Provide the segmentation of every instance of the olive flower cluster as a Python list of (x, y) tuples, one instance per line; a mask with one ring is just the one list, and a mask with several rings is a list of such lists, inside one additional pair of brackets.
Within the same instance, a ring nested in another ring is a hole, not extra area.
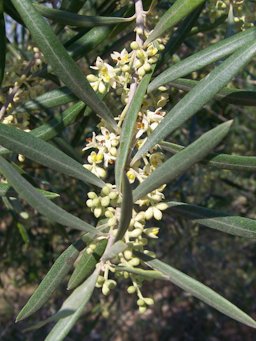
[[(132, 214), (132, 218), (123, 239), (128, 247), (113, 259), (105, 262), (97, 282), (97, 287), (101, 288), (103, 294), (108, 295), (115, 287), (119, 279), (129, 280), (130, 284), (127, 290), (129, 294), (136, 293), (138, 297), (137, 304), (141, 313), (145, 312), (148, 306), (153, 305), (153, 299), (142, 295), (141, 291), (142, 281), (138, 276), (124, 271), (116, 271), (115, 266), (126, 266), (134, 268), (139, 267), (141, 262), (136, 255), (136, 251), (155, 257), (154, 253), (148, 249), (149, 240), (158, 239), (159, 228), (154, 225), (154, 221), (162, 220), (162, 211), (168, 207), (163, 201), (164, 197), (163, 191), (165, 184), (136, 202)], [(98, 56), (96, 63), (92, 68), (97, 72), (86, 77), (96, 92), (103, 93), (114, 90), (115, 96), (119, 96), (122, 104), (127, 106), (130, 88), (135, 76), (140, 81), (146, 73), (150, 72), (158, 59), (158, 52), (165, 46), (159, 41), (154, 42), (145, 47), (134, 41), (130, 45), (130, 51), (124, 49), (120, 52), (112, 52), (111, 57), (115, 65), (113, 66), (105, 62)], [(110, 132), (101, 120), (98, 132), (93, 132), (92, 137), (88, 139), (84, 151), (91, 151), (87, 156), (87, 163), (83, 166), (103, 179), (108, 177), (108, 169), (115, 163), (117, 155), (120, 139), (119, 133)], [(89, 192), (86, 204), (96, 218), (106, 226), (110, 235), (114, 237), (117, 234), (121, 211), (122, 194), (117, 190), (116, 186), (108, 183), (99, 193)], [(165, 87), (161, 87), (152, 95), (145, 95), (144, 101), (138, 114), (135, 134), (136, 142), (135, 148), (139, 149), (146, 139), (162, 120), (166, 113), (163, 109), (168, 102), (168, 95)], [(126, 173), (130, 183), (143, 182), (165, 159), (164, 154), (155, 147), (143, 157), (129, 168)], [(119, 127), (121, 127), (124, 119), (125, 109), (116, 119)]]

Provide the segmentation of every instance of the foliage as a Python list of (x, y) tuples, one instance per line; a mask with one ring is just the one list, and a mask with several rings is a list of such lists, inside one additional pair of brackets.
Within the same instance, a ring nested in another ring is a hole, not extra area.
[[(0, 0), (0, 41), (1, 45), (0, 70), (1, 91), (0, 128), (0, 194), (6, 209), (14, 218), (24, 244), (33, 246), (26, 221), (30, 219), (31, 228), (39, 226), (41, 218), (48, 231), (56, 225), (60, 238), (65, 237), (69, 244), (62, 252), (58, 251), (58, 257), (17, 317), (17, 322), (30, 316), (48, 302), (70, 273), (67, 289), (73, 291), (54, 315), (41, 322), (33, 324), (28, 330), (37, 329), (52, 321), (56, 323), (45, 340), (63, 340), (70, 332), (84, 312), (91, 299), (97, 308), (93, 294), (99, 298), (99, 287), (103, 296), (114, 295), (115, 288), (128, 283), (126, 294), (136, 294), (139, 313), (144, 314), (154, 305), (154, 299), (143, 295), (143, 288), (154, 279), (172, 283), (231, 318), (255, 329), (256, 322), (242, 310), (209, 287), (158, 259), (161, 242), (161, 222), (179, 216), (198, 224), (250, 241), (255, 239), (256, 223), (252, 216), (242, 217), (200, 202), (201, 184), (200, 175), (217, 182), (219, 175), (226, 171), (255, 172), (256, 156), (236, 155), (240, 143), (237, 132), (246, 128), (244, 123), (239, 127), (240, 115), (255, 106), (255, 90), (246, 84), (244, 72), (252, 78), (255, 71), (252, 61), (256, 53), (256, 31), (253, 18), (249, 15), (250, 6), (244, 1), (183, 0), (169, 1), (60, 1), (57, 9), (55, 2), (23, 0), (13, 0), (4, 2)], [(193, 183), (185, 188), (181, 182), (188, 175)], [(10, 23), (21, 30), (13, 34), (8, 33)], [(183, 44), (194, 52), (188, 57), (182, 49)], [(235, 149), (226, 146), (232, 137)], [(86, 195), (86, 210), (81, 202)], [(29, 206), (45, 217), (40, 218)], [(82, 149), (87, 161), (83, 164)], [(64, 225), (69, 231), (62, 231)]]

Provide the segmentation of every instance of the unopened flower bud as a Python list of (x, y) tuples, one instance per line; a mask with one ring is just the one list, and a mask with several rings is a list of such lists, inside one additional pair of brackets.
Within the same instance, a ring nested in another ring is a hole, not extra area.
[(97, 196), (95, 192), (88, 192), (88, 195), (87, 193), (88, 198), (93, 199), (95, 199)]
[(95, 217), (98, 218), (101, 216), (102, 212), (102, 208), (95, 208), (93, 212)]
[(142, 234), (142, 230), (140, 229), (136, 229), (134, 230), (130, 232), (129, 231), (129, 236), (132, 238), (136, 238), (140, 236)]
[(138, 71), (138, 75), (142, 77), (144, 76), (146, 72), (145, 71), (144, 67), (143, 66), (139, 68)]
[(110, 198), (108, 196), (104, 196), (106, 197), (101, 198), (101, 204), (104, 208), (105, 207), (109, 206), (110, 202)]
[(89, 82), (94, 82), (98, 81), (98, 79), (95, 75), (91, 74), (88, 74), (90, 75), (86, 75), (88, 76), (86, 77)]
[(134, 267), (139, 265), (140, 263), (140, 259), (137, 257), (132, 258), (129, 262), (128, 261), (129, 265), (134, 266)]
[(107, 283), (105, 282), (102, 287), (102, 291), (103, 295), (107, 296), (108, 294), (109, 296), (110, 291), (109, 287), (105, 284)]
[(146, 306), (139, 306), (139, 312), (142, 314), (146, 312), (147, 308)]
[(136, 41), (132, 41), (134, 42), (131, 42), (130, 47), (132, 50), (137, 50), (139, 47), (138, 43)]
[(134, 286), (130, 286), (127, 288), (127, 292), (130, 294), (134, 294), (136, 292), (136, 288)]
[(140, 306), (145, 306), (145, 304), (144, 299), (141, 299), (141, 298), (137, 300), (137, 305)]
[(149, 72), (151, 69), (151, 65), (149, 63), (145, 63), (143, 66), (144, 70), (147, 72)]
[(151, 298), (144, 298), (145, 303), (148, 305), (153, 305), (154, 304), (154, 300)]
[(86, 203), (87, 207), (92, 208), (93, 206), (93, 200), (89, 199), (86, 201)]
[(123, 253), (126, 260), (131, 260), (133, 255), (132, 251), (130, 250), (125, 250), (124, 253)]

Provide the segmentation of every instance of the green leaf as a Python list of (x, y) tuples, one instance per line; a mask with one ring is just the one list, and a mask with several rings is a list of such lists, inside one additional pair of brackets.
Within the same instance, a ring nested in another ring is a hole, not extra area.
[(117, 24), (127, 22), (134, 20), (134, 17), (127, 18), (117, 17), (92, 16), (87, 16), (75, 14), (67, 11), (56, 9), (48, 8), (48, 7), (33, 3), (33, 5), (39, 13), (45, 17), (54, 21), (55, 22), (70, 26), (79, 27), (91, 27)]
[(182, 289), (209, 305), (216, 309), (227, 316), (233, 319), (253, 328), (256, 328), (256, 322), (249, 316), (240, 309), (223, 297), (208, 287), (196, 280), (174, 268), (156, 259), (146, 259), (143, 255), (143, 259), (147, 265), (156, 270), (160, 272), (164, 275), (173, 283)]
[(49, 109), (69, 103), (78, 99), (77, 98), (67, 87), (60, 87), (60, 88), (49, 91), (39, 96), (34, 99), (27, 101), (21, 104), (12, 111), (12, 114), (22, 113), (27, 112), (31, 113), (30, 112), (34, 110), (42, 110), (47, 111), (45, 110)]
[(122, 177), (124, 172), (132, 149), (132, 145), (134, 137), (137, 119), (138, 114), (140, 110), (151, 77), (154, 70), (153, 69), (150, 73), (145, 75), (139, 84), (133, 97), (130, 104), (125, 113), (125, 117), (121, 132), (120, 141), (117, 158), (115, 165), (115, 175), (117, 187), (121, 189), (121, 183)]
[(99, 273), (100, 269), (96, 269), (94, 273), (70, 295), (64, 303), (59, 311), (56, 315), (59, 314), (59, 315), (66, 312), (70, 314), (67, 317), (61, 318), (56, 324), (46, 338), (45, 341), (60, 341), (64, 339), (67, 335), (76, 322), (83, 312), (86, 305), (92, 295)]
[[(46, 123), (30, 131), (29, 134), (31, 134), (34, 136), (44, 140), (49, 140), (53, 138), (61, 132), (64, 128), (73, 123), (82, 110), (85, 106), (84, 102), (79, 102), (64, 111), (63, 113), (57, 114), (55, 115), (53, 119), (50, 120)], [(9, 150), (1, 146), (0, 147), (0, 155), (7, 155), (11, 153)]]
[(250, 43), (255, 41), (256, 35), (256, 29), (252, 28), (243, 32), (238, 33), (229, 38), (224, 39), (217, 43), (196, 53), (173, 65), (156, 77), (150, 84), (148, 88), (148, 93), (156, 89), (160, 86), (166, 84), (170, 82), (202, 68), (221, 59), (230, 55), (237, 50), (246, 44)]
[[(1, 183), (0, 186), (0, 197), (6, 196), (10, 197), (14, 197), (18, 195), (16, 193), (11, 187), (8, 183)], [(59, 195), (59, 194), (52, 192), (47, 191), (37, 188), (35, 189), (44, 196), (49, 199), (54, 199), (60, 196)]]
[(49, 299), (53, 293), (59, 286), (63, 281), (68, 273), (72, 268), (75, 261), (79, 255), (80, 251), (84, 248), (85, 244), (80, 238), (78, 241), (72, 244), (66, 249), (60, 255), (56, 260), (48, 272), (26, 304), (22, 309), (16, 318), (16, 322), (24, 319), (28, 317), (41, 308)]
[(21, 198), (22, 198), (35, 209), (39, 212), (44, 215), (49, 219), (54, 221), (62, 225), (87, 232), (91, 232), (96, 235), (97, 232), (94, 227), (66, 211), (53, 203), (42, 195), (26, 180), (8, 163), (5, 159), (0, 156), (0, 171), (3, 175), (8, 181), (11, 186), (16, 190)]
[(107, 243), (107, 239), (103, 239), (99, 241), (98, 241), (96, 245), (96, 247), (93, 253), (88, 254), (86, 248), (83, 252), (81, 257), (78, 262), (75, 266), (75, 268), (69, 280), (68, 285), (68, 290), (74, 289), (75, 288), (79, 285), (87, 278), (92, 274), (95, 269), (96, 265), (99, 261), (101, 257), (105, 250)]
[(60, 9), (65, 10), (67, 11), (76, 13), (83, 7), (87, 0), (62, 0)]
[(1, 50), (0, 57), (0, 86), (1, 86), (4, 76), (5, 69), (6, 51), (6, 38), (5, 25), (5, 21), (3, 11), (4, 11), (3, 6), (3, 0), (0, 0), (0, 52)]
[(30, 31), (35, 42), (43, 53), (46, 59), (51, 66), (54, 72), (62, 81), (66, 85), (71, 89), (76, 96), (86, 103), (103, 119), (104, 119), (111, 130), (116, 129), (116, 123), (109, 109), (98, 97), (89, 84), (82, 72), (69, 55), (63, 46), (55, 35), (50, 27), (39, 13), (34, 9), (31, 0), (11, 0), (16, 9), (19, 13)]
[(118, 228), (117, 234), (115, 238), (115, 241), (121, 240), (124, 236), (129, 226), (132, 216), (133, 204), (132, 189), (128, 179), (125, 173), (123, 173), (122, 188), (122, 194), (121, 213)]
[(127, 249), (128, 245), (122, 241), (120, 240), (119, 240), (109, 247), (109, 244), (107, 247), (103, 255), (102, 259), (104, 262), (108, 260), (110, 260), (117, 256), (118, 254), (122, 252), (126, 249)]
[[(214, 99), (222, 101), (222, 102), (236, 105), (245, 106), (256, 106), (256, 91), (247, 90), (243, 89), (231, 88), (226, 87), (222, 89), (214, 96)], [(172, 86), (176, 88), (187, 92), (189, 91), (196, 86), (199, 82), (199, 81), (188, 79), (183, 79), (181, 78), (174, 81), (169, 82), (169, 86)]]
[(246, 238), (256, 238), (256, 220), (246, 218), (237, 216), (233, 216), (230, 214), (209, 209), (195, 205), (188, 204), (180, 202), (171, 201), (167, 203), (169, 207), (168, 212), (182, 216), (183, 218), (191, 220), (193, 223), (197, 223), (201, 225), (227, 233), (238, 236)]
[[(220, 169), (227, 169), (237, 171), (256, 171), (256, 157), (252, 156), (228, 155), (230, 154), (218, 154), (212, 153), (203, 160), (202, 163), (205, 163), (210, 166)], [(161, 148), (174, 154), (184, 149), (183, 146), (168, 142), (164, 141), (160, 143)]]
[(187, 16), (197, 7), (204, 2), (206, 1), (204, 0), (176, 0), (174, 4), (165, 13), (160, 19), (153, 31), (150, 34), (146, 41), (146, 45), (147, 44), (158, 38), (167, 30), (171, 28), (177, 24), (180, 21)]
[(246, 65), (256, 52), (256, 41), (249, 43), (242, 48), (238, 50), (231, 56), (225, 60), (222, 64), (217, 67), (201, 81), (172, 108), (156, 128), (147, 139), (143, 145), (139, 150), (132, 161), (134, 163), (151, 148), (182, 125), (187, 120), (195, 114), (225, 86), (239, 71), (242, 67)]
[(66, 128), (74, 122), (86, 105), (81, 101), (71, 106), (63, 112), (59, 114), (55, 114), (53, 118), (46, 123), (30, 131), (29, 133), (38, 138), (45, 140), (50, 140), (56, 136)]
[(202, 5), (195, 9), (190, 15), (185, 18), (176, 31), (172, 34), (167, 43), (164, 50), (160, 55), (160, 57), (157, 63), (157, 67), (161, 65), (165, 61), (176, 51), (177, 51), (179, 47), (182, 43), (187, 37), (193, 26), (194, 26), (204, 7), (204, 3)]
[(0, 144), (11, 151), (24, 155), (29, 158), (46, 166), (65, 174), (81, 180), (87, 183), (93, 184), (99, 187), (104, 187), (104, 182), (86, 169), (79, 163), (50, 144), (36, 137), (29, 133), (4, 124), (0, 124)]
[(212, 129), (204, 134), (194, 142), (187, 147), (183, 150), (179, 152), (166, 161), (161, 165), (147, 178), (134, 190), (133, 197), (135, 202), (150, 192), (164, 184), (166, 184), (182, 175), (186, 171), (191, 168), (194, 164), (201, 160), (208, 155), (211, 150), (219, 144), (229, 131), (232, 121), (228, 121)]
[(131, 273), (137, 275), (141, 278), (149, 280), (157, 279), (166, 280), (168, 279), (159, 272), (160, 271), (150, 270), (146, 270), (138, 268), (131, 267), (125, 266), (116, 266), (115, 269), (117, 271), (123, 271)]

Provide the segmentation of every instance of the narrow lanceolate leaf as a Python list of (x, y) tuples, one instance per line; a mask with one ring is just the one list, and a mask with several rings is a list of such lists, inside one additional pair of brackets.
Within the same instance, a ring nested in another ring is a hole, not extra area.
[(153, 70), (149, 74), (145, 75), (142, 80), (138, 86), (130, 104), (125, 115), (125, 119), (123, 124), (120, 138), (120, 142), (117, 159), (115, 165), (115, 173), (116, 183), (119, 189), (121, 187), (121, 183), (122, 177), (126, 167), (126, 165), (132, 149), (132, 145), (135, 133), (137, 118), (139, 112), (150, 80), (153, 72)]
[(75, 288), (79, 285), (87, 278), (92, 274), (95, 269), (96, 266), (104, 252), (107, 244), (107, 239), (103, 239), (103, 240), (98, 241), (96, 247), (93, 252), (94, 253), (87, 253), (87, 249), (84, 250), (82, 255), (78, 262), (75, 266), (75, 268), (69, 280), (68, 285), (68, 290), (74, 289)]
[(161, 272), (153, 270), (146, 270), (139, 268), (130, 267), (126, 266), (116, 266), (115, 269), (117, 271), (123, 271), (127, 272), (140, 276), (140, 278), (146, 279), (149, 280), (159, 279), (164, 280), (168, 280), (166, 276), (163, 276)]
[(147, 40), (146, 39), (146, 43), (149, 43), (158, 38), (167, 30), (171, 28), (183, 19), (188, 15), (197, 7), (205, 1), (206, 0), (176, 0), (175, 2), (167, 12), (162, 16), (154, 29), (150, 34)]
[(0, 124), (0, 144), (6, 148), (12, 151), (23, 155), (50, 168), (81, 180), (87, 183), (93, 184), (99, 187), (104, 186), (104, 182), (86, 169), (76, 161), (61, 151), (50, 144), (36, 137), (29, 133), (4, 124)]
[(127, 249), (128, 245), (122, 241), (120, 240), (116, 242), (111, 246), (109, 248), (108, 245), (102, 257), (102, 259), (104, 262), (108, 260), (110, 260), (114, 258), (120, 253)]
[(99, 274), (100, 269), (96, 269), (92, 275), (71, 294), (63, 304), (61, 308), (57, 314), (59, 315), (67, 313), (68, 315), (67, 317), (61, 318), (59, 320), (50, 332), (44, 341), (62, 341), (67, 335), (76, 322), (84, 311), (85, 306), (91, 297), (96, 284), (97, 278)]
[(256, 29), (253, 28), (237, 34), (233, 36), (216, 43), (209, 47), (196, 53), (173, 65), (156, 77), (149, 85), (148, 90), (150, 92), (156, 89), (160, 86), (166, 84), (170, 82), (186, 75), (192, 72), (200, 69), (206, 66), (230, 55), (245, 44), (255, 41), (256, 37)]
[(58, 223), (65, 226), (87, 232), (97, 233), (94, 227), (56, 205), (42, 195), (26, 180), (15, 170), (13, 166), (8, 163), (5, 159), (0, 156), (0, 173), (6, 178), (8, 182), (18, 193), (21, 198), (22, 198), (35, 209), (39, 212), (44, 215), (49, 219)]
[(73, 101), (77, 100), (77, 98), (68, 87), (61, 87), (60, 88), (49, 91), (39, 96), (34, 99), (27, 101), (20, 105), (12, 111), (12, 114), (27, 112), (29, 113), (34, 110), (42, 110), (47, 111), (47, 109), (49, 109), (69, 103)]
[(87, 0), (62, 0), (60, 9), (70, 11), (68, 12), (73, 12), (77, 13), (84, 5)]
[[(256, 91), (247, 90), (243, 89), (231, 88), (226, 87), (222, 89), (214, 96), (214, 99), (219, 100), (223, 102), (236, 105), (247, 106), (256, 106)], [(174, 81), (169, 82), (169, 86), (172, 86), (178, 89), (188, 92), (193, 88), (199, 83), (199, 81), (188, 79), (181, 78)]]
[(17, 322), (26, 318), (41, 308), (49, 299), (53, 293), (65, 279), (66, 276), (73, 266), (73, 264), (79, 255), (85, 244), (82, 240), (78, 240), (78, 241), (72, 244), (59, 256), (33, 294), (17, 316), (16, 321)]
[[(17, 194), (11, 187), (8, 183), (1, 183), (0, 186), (0, 197), (6, 196), (11, 197), (16, 197), (17, 195)], [(59, 195), (59, 194), (52, 192), (47, 191), (37, 188), (36, 190), (44, 196), (49, 199), (54, 199), (60, 196)]]
[(160, 56), (160, 58), (157, 63), (159, 67), (163, 61), (164, 61), (177, 50), (184, 40), (187, 38), (188, 34), (197, 21), (198, 18), (204, 7), (204, 3), (202, 5), (195, 9), (190, 15), (185, 18), (178, 28), (171, 36)]
[(55, 22), (70, 26), (79, 27), (90, 27), (108, 25), (118, 24), (120, 23), (132, 21), (134, 19), (133, 17), (129, 18), (115, 17), (93, 16), (88, 16), (80, 15), (66, 11), (62, 10), (49, 8), (45, 6), (38, 4), (33, 4), (37, 11), (43, 16), (54, 21)]
[(30, 31), (35, 42), (43, 53), (46, 59), (51, 66), (55, 74), (62, 80), (65, 85), (69, 87), (75, 95), (89, 105), (99, 116), (105, 120), (111, 130), (116, 129), (116, 123), (108, 107), (100, 100), (79, 68), (68, 54), (63, 46), (55, 35), (50, 27), (39, 13), (34, 8), (30, 0), (11, 0), (13, 4), (21, 16)]
[(231, 318), (253, 328), (256, 328), (256, 322), (248, 315), (240, 309), (223, 297), (208, 287), (196, 280), (174, 268), (157, 259), (153, 259), (147, 260), (144, 257), (144, 261), (152, 268), (159, 271), (169, 279), (169, 281), (173, 283), (179, 287), (222, 313)]
[(175, 179), (176, 179), (189, 169), (196, 163), (201, 160), (206, 156), (207, 156), (212, 149), (219, 144), (229, 131), (232, 121), (228, 121), (220, 125), (204, 134), (198, 139), (190, 145), (183, 150), (179, 152), (166, 161), (161, 165), (145, 180), (136, 188), (133, 194), (134, 201), (136, 201), (155, 189), (159, 187), (164, 184), (166, 184)]
[[(85, 106), (86, 105), (82, 102), (78, 102), (64, 111), (63, 113), (57, 114), (50, 120), (46, 123), (30, 131), (29, 134), (32, 134), (34, 136), (47, 141), (53, 138), (61, 132), (64, 128), (73, 123)], [(0, 155), (7, 155), (12, 152), (1, 146), (0, 147)]]
[(178, 128), (187, 120), (197, 112), (222, 89), (239, 71), (243, 67), (246, 65), (256, 52), (256, 39), (255, 41), (247, 44), (242, 48), (241, 48), (228, 58), (195, 86), (189, 93), (184, 96), (164, 118), (139, 150), (133, 159), (133, 163), (159, 142)]
[(3, 5), (3, 0), (0, 0), (0, 52), (0, 86), (1, 86), (4, 76), (5, 65), (6, 55), (6, 42), (5, 25), (5, 21), (3, 11), (4, 10)]
[(248, 238), (256, 238), (256, 220), (246, 218), (237, 216), (233, 216), (227, 213), (217, 211), (209, 209), (195, 205), (188, 204), (180, 202), (176, 202), (172, 201), (167, 203), (169, 207), (168, 211), (174, 214), (182, 216), (183, 218), (191, 220), (193, 223), (197, 223), (201, 225), (227, 233), (238, 236)]
[[(204, 159), (203, 162), (212, 167), (222, 169), (227, 169), (237, 171), (252, 171), (250, 172), (256, 171), (256, 157), (252, 156), (245, 156), (225, 154), (218, 154), (212, 153)], [(175, 154), (185, 148), (183, 146), (168, 142), (164, 141), (160, 143), (161, 148), (165, 150)]]
[(121, 240), (124, 236), (129, 226), (132, 216), (133, 204), (132, 189), (128, 179), (125, 173), (123, 173), (122, 186), (122, 197), (121, 212), (120, 219), (118, 227), (118, 231), (116, 237), (115, 236), (115, 241)]

